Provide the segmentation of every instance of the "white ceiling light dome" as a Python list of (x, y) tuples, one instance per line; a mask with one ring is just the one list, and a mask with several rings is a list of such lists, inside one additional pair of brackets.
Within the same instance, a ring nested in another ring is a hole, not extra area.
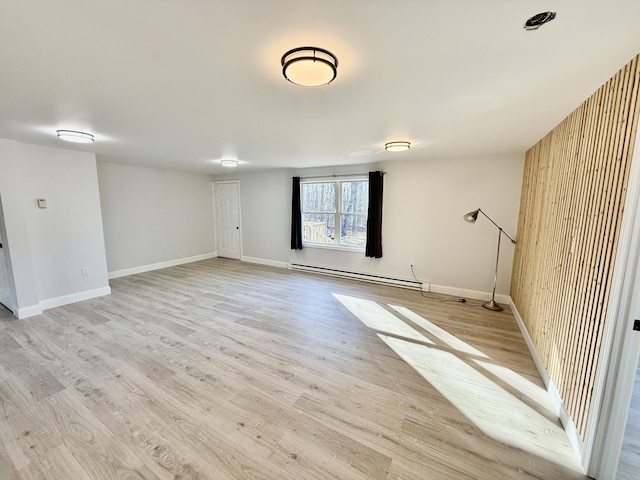
[(405, 151), (410, 149), (410, 145), (411, 145), (409, 141), (393, 141), (385, 144), (385, 149), (386, 151), (395, 152), (400, 152)]
[(94, 143), (94, 135), (84, 132), (72, 130), (57, 130), (57, 135), (59, 139), (75, 143)]
[(283, 76), (292, 83), (302, 86), (318, 86), (330, 84), (336, 77), (337, 73), (338, 60), (335, 55), (327, 50), (316, 47), (300, 47), (288, 51), (281, 57), (282, 70)]

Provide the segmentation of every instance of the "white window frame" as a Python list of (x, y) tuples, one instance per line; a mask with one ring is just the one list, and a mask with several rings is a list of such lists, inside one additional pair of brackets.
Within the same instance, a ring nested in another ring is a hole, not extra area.
[[(339, 230), (341, 215), (362, 215), (366, 219), (368, 212), (362, 214), (345, 212), (344, 214), (341, 210), (342, 204), (342, 183), (355, 182), (370, 182), (367, 176), (357, 175), (359, 176), (346, 176), (306, 179), (302, 178), (300, 181), (301, 187), (300, 192), (301, 198), (300, 198), (302, 221), (302, 232), (303, 246), (307, 247), (323, 249), (352, 251), (353, 252), (364, 252), (366, 247), (366, 239), (364, 245), (360, 246), (354, 246), (341, 244)], [(335, 199), (334, 226), (336, 233), (334, 236), (334, 243), (325, 243), (309, 242), (304, 239), (304, 217), (305, 213), (327, 215), (331, 215), (331, 213), (323, 212), (308, 212), (304, 210), (304, 184), (314, 184), (316, 183), (335, 183)]]

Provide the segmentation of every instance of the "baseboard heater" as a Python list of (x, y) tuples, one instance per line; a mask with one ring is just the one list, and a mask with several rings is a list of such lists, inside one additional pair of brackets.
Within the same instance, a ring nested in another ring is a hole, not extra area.
[(289, 269), (325, 275), (358, 280), (373, 283), (410, 289), (417, 290), (421, 289), (422, 282), (414, 280), (409, 280), (363, 273), (354, 272), (343, 270), (299, 264), (291, 263)]

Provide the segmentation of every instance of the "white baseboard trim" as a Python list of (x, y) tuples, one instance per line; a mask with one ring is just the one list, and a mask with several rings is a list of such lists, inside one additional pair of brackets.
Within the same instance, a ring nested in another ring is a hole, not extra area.
[(241, 261), (251, 263), (280, 268), (288, 268), (290, 263), (285, 262), (262, 258), (245, 256), (241, 256)]
[(39, 303), (42, 310), (53, 308), (94, 298), (111, 294), (111, 288), (108, 286), (75, 293), (58, 297), (42, 300)]
[(580, 464), (582, 465), (585, 452), (585, 445), (579, 434), (577, 429), (562, 400), (561, 396), (550, 377), (538, 353), (519, 313), (511, 297), (507, 297), (513, 313), (528, 348), (532, 356), (537, 369), (545, 385), (554, 406), (570, 442), (578, 458)]
[(208, 259), (217, 257), (217, 252), (212, 252), (210, 253), (202, 254), (194, 256), (181, 258), (162, 262), (134, 267), (111, 272), (108, 273), (108, 278), (111, 279), (137, 274), (160, 269)]
[(524, 339), (531, 354), (537, 369), (544, 383), (547, 388), (551, 380), (548, 373), (542, 361), (524, 324), (524, 322), (511, 298), (509, 296), (509, 303), (519, 328)]
[(49, 309), (94, 298), (111, 294), (111, 288), (108, 286), (88, 290), (67, 295), (41, 300), (37, 305), (35, 305), (16, 309), (18, 311), (13, 313), (20, 319), (27, 318), (42, 314), (43, 311)]
[(42, 307), (38, 304), (39, 305), (34, 305), (26, 307), (18, 308), (17, 311), (17, 316), (15, 311), (14, 313), (18, 319), (22, 319), (31, 317), (42, 314)]
[[(444, 294), (464, 298), (470, 298), (480, 300), (490, 300), (492, 296), (492, 292), (486, 292), (467, 289), (434, 284), (429, 284), (429, 292)], [(510, 298), (508, 295), (496, 294), (495, 297), (496, 302), (506, 304), (510, 304)]]

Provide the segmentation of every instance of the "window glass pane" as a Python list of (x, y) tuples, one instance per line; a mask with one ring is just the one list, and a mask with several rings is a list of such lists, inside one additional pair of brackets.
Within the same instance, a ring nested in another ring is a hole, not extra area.
[(369, 186), (367, 180), (329, 180), (325, 181), (304, 183), (301, 184), (303, 232), (303, 243), (340, 247), (340, 246), (363, 249), (366, 243), (366, 228), (368, 204)]
[(302, 208), (303, 212), (323, 212), (328, 213), (335, 212), (335, 196), (336, 198), (335, 182), (327, 182), (325, 183), (308, 183), (302, 184)]
[(341, 204), (341, 213), (355, 213), (366, 214), (368, 207), (368, 181), (346, 181), (342, 183), (341, 195), (342, 193)]
[(364, 246), (366, 243), (366, 224), (367, 222), (366, 215), (352, 215), (341, 215), (340, 222), (340, 244), (347, 246)]
[(305, 213), (303, 216), (303, 241), (306, 242), (330, 244), (334, 244), (335, 226), (335, 215), (331, 214), (311, 214)]

